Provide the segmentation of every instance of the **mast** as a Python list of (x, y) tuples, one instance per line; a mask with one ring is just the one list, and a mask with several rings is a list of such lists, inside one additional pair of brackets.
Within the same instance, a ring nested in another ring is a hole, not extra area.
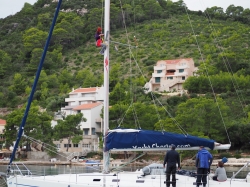
[(109, 171), (109, 153), (106, 148), (106, 135), (108, 131), (109, 127), (109, 44), (110, 24), (110, 0), (105, 0), (105, 6), (104, 25), (104, 42), (107, 44), (106, 49), (104, 53), (104, 123), (103, 134), (104, 138), (103, 153), (103, 173), (108, 173)]

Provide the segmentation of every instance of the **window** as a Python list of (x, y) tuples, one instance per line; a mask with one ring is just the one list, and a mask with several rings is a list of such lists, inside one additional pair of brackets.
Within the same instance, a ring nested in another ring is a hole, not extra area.
[(168, 80), (172, 80), (174, 78), (172, 77), (167, 77)]
[(82, 147), (85, 148), (89, 148), (89, 144), (82, 144)]
[(160, 73), (162, 73), (162, 70), (157, 70), (158, 75)]
[(60, 144), (56, 144), (56, 147), (59, 148), (61, 147)]
[(78, 144), (73, 144), (73, 147), (79, 147)]
[(88, 133), (89, 129), (84, 129), (84, 133), (83, 131), (84, 135), (88, 135)]
[(92, 128), (92, 135), (93, 135), (97, 134), (95, 132), (95, 128)]
[(71, 147), (71, 144), (66, 144), (64, 144), (64, 148), (67, 148), (67, 146), (68, 145), (68, 147)]
[(183, 75), (182, 80), (185, 80), (185, 76), (184, 77)]
[(184, 69), (179, 69), (179, 73), (185, 72), (184, 71)]
[(158, 83), (160, 82), (160, 77), (155, 77), (155, 82)]

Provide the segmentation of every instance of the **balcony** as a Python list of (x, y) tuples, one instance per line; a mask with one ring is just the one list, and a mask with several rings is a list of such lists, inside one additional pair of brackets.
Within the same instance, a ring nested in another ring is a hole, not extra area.
[(167, 76), (175, 75), (175, 72), (170, 72), (166, 73), (166, 77)]
[(92, 139), (92, 135), (83, 135), (83, 139)]
[(160, 81), (158, 81), (152, 80), (151, 83), (154, 84), (160, 84)]
[(165, 77), (165, 73), (163, 72), (161, 73), (152, 73), (152, 77)]
[(69, 102), (82, 101), (95, 101), (96, 99), (96, 97), (95, 96), (91, 96), (89, 97), (79, 97), (75, 98), (77, 97), (71, 98), (65, 98), (65, 102)]
[(101, 128), (96, 128), (95, 131), (97, 133), (102, 133), (102, 132)]
[(101, 123), (102, 122), (102, 118), (96, 118), (95, 121), (97, 123)]
[(166, 68), (166, 66), (154, 66), (154, 70), (165, 70)]
[(182, 66), (176, 65), (176, 69), (190, 69), (190, 66), (188, 65), (184, 65)]
[(187, 76), (189, 74), (186, 72), (181, 72), (183, 73), (176, 72), (174, 76), (180, 76), (178, 77)]

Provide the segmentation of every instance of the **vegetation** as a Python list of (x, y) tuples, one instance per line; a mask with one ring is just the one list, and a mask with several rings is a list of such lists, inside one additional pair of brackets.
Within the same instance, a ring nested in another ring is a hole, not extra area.
[[(123, 1), (122, 9), (119, 1), (111, 0), (111, 40), (123, 43), (129, 43), (134, 46), (138, 44), (138, 48), (130, 48), (135, 60), (129, 61), (130, 54), (128, 48), (119, 44), (117, 53), (113, 48), (115, 46), (111, 42), (110, 59), (110, 103), (112, 107), (110, 111), (110, 124), (112, 128), (119, 126), (157, 130), (169, 130), (175, 132), (180, 132), (179, 126), (183, 127), (189, 134), (216, 139), (228, 143), (230, 137), (233, 149), (249, 149), (250, 126), (249, 110), (250, 94), (249, 90), (250, 54), (249, 50), (250, 20), (250, 10), (230, 5), (224, 13), (221, 7), (208, 8), (205, 12), (186, 10), (185, 5), (182, 0), (176, 2), (161, 0), (127, 0)], [(65, 105), (64, 99), (72, 88), (98, 86), (103, 85), (103, 56), (99, 55), (99, 49), (96, 49), (93, 36), (97, 26), (102, 26), (102, 0), (75, 0), (73, 1), (63, 1), (61, 10), (71, 9), (72, 12), (61, 11), (56, 24), (35, 94), (33, 106), (30, 111), (25, 129), (25, 133), (33, 136), (50, 144), (52, 136), (56, 140), (56, 133), (48, 125), (52, 115)], [(47, 0), (39, 0), (33, 6), (25, 2), (23, 9), (15, 15), (0, 20), (0, 108), (7, 108), (11, 113), (7, 116), (3, 116), (7, 121), (5, 136), (9, 145), (15, 139), (17, 131), (39, 62), (54, 13), (57, 4)], [(179, 58), (193, 58), (199, 68), (198, 77), (189, 77), (184, 85), (190, 95), (177, 96), (169, 98), (163, 95), (154, 93), (144, 94), (143, 86), (151, 76), (154, 64), (160, 59), (175, 59)], [(155, 106), (153, 98), (157, 98), (162, 103)], [(135, 117), (146, 112), (142, 117), (134, 121)], [(155, 114), (156, 106), (162, 119)], [(178, 125), (174, 124), (172, 116), (178, 121)], [(125, 20), (127, 35), (124, 28), (123, 15)], [(224, 121), (218, 118), (218, 114), (223, 116)], [(131, 107), (131, 101), (136, 103)], [(134, 67), (141, 67), (140, 71)], [(82, 13), (83, 8), (87, 13)], [(224, 133), (226, 128), (228, 133)], [(163, 109), (162, 105), (168, 110)]]

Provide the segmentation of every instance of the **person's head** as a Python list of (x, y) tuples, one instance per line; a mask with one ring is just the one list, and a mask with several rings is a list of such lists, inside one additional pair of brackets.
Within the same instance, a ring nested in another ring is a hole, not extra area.
[(176, 146), (173, 144), (171, 144), (171, 149), (174, 150), (175, 150)]
[(224, 165), (225, 164), (221, 161), (219, 161), (218, 164), (219, 167), (223, 167)]
[(200, 150), (202, 150), (204, 147), (205, 146), (200, 146)]
[(102, 28), (100, 27), (98, 27), (97, 30), (97, 32), (102, 32)]

